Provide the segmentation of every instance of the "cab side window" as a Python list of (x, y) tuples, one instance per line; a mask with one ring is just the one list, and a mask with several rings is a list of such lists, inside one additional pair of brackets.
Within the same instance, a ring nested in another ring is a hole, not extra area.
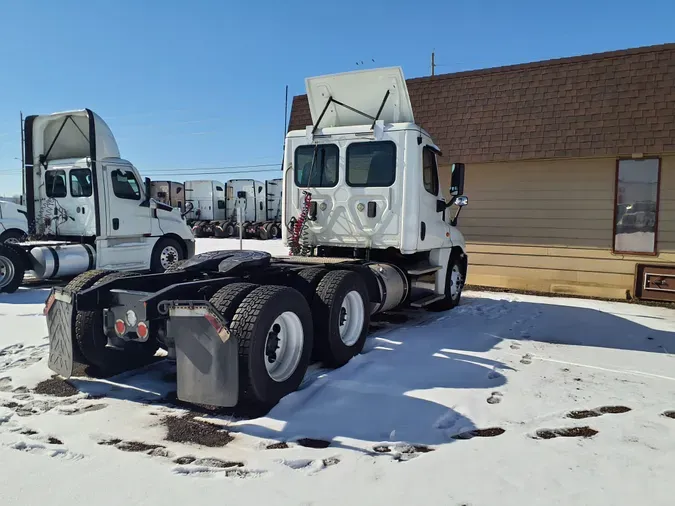
[(66, 175), (65, 170), (49, 170), (45, 172), (45, 188), (47, 197), (52, 198), (63, 198), (67, 196)]
[(423, 148), (423, 181), (425, 190), (434, 196), (438, 196), (439, 184), (437, 166), (435, 153), (428, 147)]
[(72, 197), (88, 197), (92, 195), (92, 190), (91, 169), (71, 169), (69, 174), (70, 178), (70, 192)]
[(111, 172), (112, 184), (113, 191), (116, 197), (123, 199), (136, 200), (141, 200), (141, 195), (139, 185), (132, 171), (117, 169)]

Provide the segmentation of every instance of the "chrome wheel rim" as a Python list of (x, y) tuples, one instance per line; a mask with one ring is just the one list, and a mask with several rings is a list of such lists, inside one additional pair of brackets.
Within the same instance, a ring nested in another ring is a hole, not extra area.
[(13, 264), (10, 260), (3, 256), (0, 256), (0, 288), (3, 288), (11, 283), (15, 275), (15, 269)]
[(267, 372), (270, 378), (277, 382), (282, 382), (290, 378), (297, 368), (301, 358), (304, 345), (304, 330), (299, 317), (293, 311), (286, 311), (275, 319), (267, 333), (264, 349), (264, 359)]
[(358, 291), (354, 290), (347, 293), (341, 305), (339, 319), (339, 331), (342, 342), (347, 346), (352, 346), (357, 342), (361, 335), (365, 317), (365, 308), (362, 297)]
[(451, 279), (450, 294), (453, 300), (457, 298), (461, 292), (463, 285), (463, 277), (459, 266), (455, 264), (452, 268), (451, 275)]
[(162, 251), (160, 255), (160, 263), (163, 269), (167, 269), (177, 261), (179, 260), (179, 254), (177, 250), (174, 246), (166, 246)]
[(21, 241), (17, 238), (11, 237), (4, 241), (4, 243), (11, 244), (19, 244), (20, 242)]

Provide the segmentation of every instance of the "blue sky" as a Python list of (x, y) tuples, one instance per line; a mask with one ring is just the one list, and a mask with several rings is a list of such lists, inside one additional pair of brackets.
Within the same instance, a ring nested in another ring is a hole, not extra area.
[[(394, 0), (322, 2), (296, 1), (136, 0), (0, 0), (0, 196), (21, 192), (19, 113), (38, 114), (88, 107), (99, 113), (113, 129), (123, 157), (132, 161), (145, 177), (180, 180), (212, 177), (223, 180), (250, 175), (263, 179), (277, 177), (282, 154), (285, 86), (289, 84), (289, 98), (304, 91), (304, 77), (358, 69), (357, 60), (367, 67), (401, 65), (407, 78), (430, 74), (430, 52), (435, 49), (438, 74), (675, 41), (675, 4), (672, 0), (606, 1), (454, 0), (415, 2)], [(209, 175), (175, 169), (267, 165), (236, 172)]]

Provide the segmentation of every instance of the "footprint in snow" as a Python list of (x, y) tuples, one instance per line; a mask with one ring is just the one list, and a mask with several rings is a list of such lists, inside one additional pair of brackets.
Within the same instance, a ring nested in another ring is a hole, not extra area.
[(20, 441), (6, 446), (12, 449), (32, 454), (48, 456), (48, 457), (74, 461), (83, 459), (85, 457), (80, 454), (72, 452), (64, 448), (49, 448), (43, 444), (35, 443), (28, 443), (24, 441)]
[(532, 362), (532, 355), (528, 353), (521, 358), (520, 363), (527, 365), (531, 364)]
[(511, 349), (516, 350), (520, 349), (521, 345), (519, 343), (515, 342), (510, 345), (510, 347)]
[(422, 454), (434, 451), (434, 448), (423, 445), (413, 445), (404, 443), (394, 444), (395, 445), (381, 444), (373, 447), (373, 451), (380, 454), (390, 454), (395, 461), (404, 462), (415, 458)]
[(605, 406), (596, 409), (590, 410), (584, 410), (572, 411), (566, 414), (567, 418), (578, 419), (582, 419), (601, 416), (604, 414), (618, 414), (625, 413), (631, 411), (631, 408), (623, 406)]
[(503, 395), (501, 392), (496, 391), (495, 390), (487, 400), (488, 405), (489, 404), (497, 404), (501, 402)]

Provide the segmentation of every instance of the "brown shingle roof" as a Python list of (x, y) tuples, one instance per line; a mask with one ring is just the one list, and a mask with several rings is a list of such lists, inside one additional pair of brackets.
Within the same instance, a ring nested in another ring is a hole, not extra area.
[[(443, 151), (445, 161), (481, 162), (537, 158), (628, 155), (632, 153), (652, 153), (675, 152), (675, 44), (661, 45), (525, 64), (406, 80), (416, 121), (429, 132)], [(306, 94), (293, 99), (289, 129), (304, 129), (311, 121)]]

